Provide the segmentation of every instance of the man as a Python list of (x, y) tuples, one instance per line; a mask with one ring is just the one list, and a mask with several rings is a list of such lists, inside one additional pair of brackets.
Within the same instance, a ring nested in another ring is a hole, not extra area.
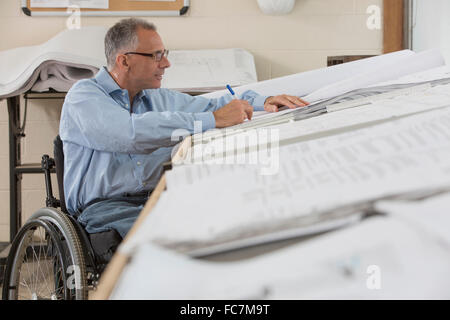
[(167, 58), (168, 53), (154, 25), (139, 19), (126, 19), (119, 22), (108, 31), (105, 38), (105, 50), (108, 68), (102, 68), (93, 79), (82, 80), (73, 85), (66, 97), (61, 114), (60, 133), (65, 153), (64, 183), (66, 204), (69, 212), (74, 215), (90, 234), (116, 230), (123, 238), (131, 227), (162, 173), (162, 164), (170, 159), (172, 146), (177, 142), (171, 141), (171, 133), (178, 128), (194, 133), (194, 121), (201, 121), (203, 130), (226, 127), (240, 123), (252, 117), (253, 110), (277, 111), (279, 105), (293, 108), (307, 104), (297, 97), (284, 95), (266, 98), (251, 91), (244, 92), (240, 100), (232, 100), (229, 95), (218, 99), (207, 99), (160, 88), (164, 71), (171, 65)]

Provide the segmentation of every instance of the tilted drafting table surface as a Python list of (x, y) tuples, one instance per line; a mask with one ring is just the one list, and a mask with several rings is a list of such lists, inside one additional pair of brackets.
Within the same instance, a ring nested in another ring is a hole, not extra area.
[[(98, 290), (92, 296), (93, 299), (106, 299), (110, 296), (130, 257), (123, 253), (123, 251), (119, 250), (113, 259), (102, 277)], [(156, 203), (159, 199), (166, 185), (166, 179), (163, 177), (151, 197), (149, 201), (144, 209), (144, 213), (141, 213), (138, 220), (130, 232), (124, 240), (124, 244), (130, 243), (129, 239), (135, 235), (139, 228), (142, 228), (143, 221), (148, 217), (148, 212), (153, 209)], [(235, 260), (243, 257), (248, 257), (249, 252), (247, 249), (244, 253), (239, 251), (233, 252), (225, 258), (225, 261), (230, 259), (230, 258)], [(177, 158), (183, 157), (190, 145), (190, 138), (184, 141), (184, 149), (180, 149), (177, 154)], [(272, 248), (266, 246), (261, 248), (259, 254), (266, 253), (272, 249), (279, 249), (272, 246)], [(302, 240), (297, 238), (297, 240), (293, 240), (289, 243), (278, 244), (278, 246), (286, 246), (286, 244), (292, 244)], [(148, 261), (149, 266), (153, 263), (159, 263), (156, 261)], [(218, 257), (220, 262), (225, 257)]]
[[(97, 289), (90, 298), (94, 299), (105, 299), (109, 298), (118, 280), (130, 257), (119, 250), (113, 258), (102, 276), (99, 287)], [(157, 202), (166, 186), (166, 178), (163, 176), (144, 209), (144, 213), (141, 213), (137, 221), (125, 239), (123, 243), (126, 243), (134, 235)], [(176, 158), (182, 159), (191, 145), (191, 138), (187, 138), (177, 153)], [(266, 251), (271, 249), (271, 248), (264, 245), (265, 249), (260, 249), (260, 253), (266, 252)], [(300, 239), (295, 240), (291, 240), (291, 243), (296, 241), (300, 241)], [(236, 258), (236, 253), (232, 253), (232, 255)], [(277, 249), (273, 247), (273, 243), (272, 245), (272, 249)], [(284, 244), (277, 244), (282, 246)], [(286, 245), (285, 241), (284, 245)]]

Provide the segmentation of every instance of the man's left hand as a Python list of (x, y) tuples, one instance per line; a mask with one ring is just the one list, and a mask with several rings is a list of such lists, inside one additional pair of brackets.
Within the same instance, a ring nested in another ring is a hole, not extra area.
[(270, 112), (277, 112), (279, 107), (286, 106), (291, 109), (307, 106), (309, 103), (295, 96), (292, 96), (283, 94), (283, 95), (274, 96), (267, 98), (264, 104), (264, 107), (265, 111)]

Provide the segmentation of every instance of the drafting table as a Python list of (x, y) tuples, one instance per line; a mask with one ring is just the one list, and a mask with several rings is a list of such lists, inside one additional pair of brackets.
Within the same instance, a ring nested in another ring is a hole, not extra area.
[[(119, 250), (113, 259), (100, 280), (100, 284), (96, 292), (92, 295), (91, 299), (107, 299), (110, 295), (121, 273), (128, 261), (128, 257)], [(217, 261), (225, 261), (234, 260), (251, 255), (256, 255), (276, 249), (294, 244), (305, 239), (294, 239), (289, 241), (275, 244), (271, 246), (265, 246), (257, 248), (253, 248), (253, 252), (248, 250), (244, 251), (236, 251), (229, 254), (220, 255), (216, 256)], [(125, 238), (124, 242), (125, 244), (130, 237), (134, 235), (146, 217), (155, 205), (165, 188), (166, 184), (166, 179), (164, 176), (155, 190), (141, 215), (127, 238)], [(174, 160), (176, 160), (185, 156), (191, 145), (191, 141), (188, 137), (183, 143)]]

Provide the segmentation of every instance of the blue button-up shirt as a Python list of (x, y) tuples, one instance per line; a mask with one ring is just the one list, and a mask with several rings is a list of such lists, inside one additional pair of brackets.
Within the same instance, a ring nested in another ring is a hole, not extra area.
[[(212, 113), (231, 101), (231, 96), (227, 95), (217, 99), (209, 99), (199, 96), (192, 96), (163, 88), (143, 90), (137, 94), (130, 109), (128, 90), (120, 88), (105, 68), (102, 68), (93, 79), (81, 80), (74, 84), (67, 94), (62, 109), (59, 134), (63, 142), (64, 154), (64, 185), (67, 210), (73, 214), (94, 199), (121, 196), (125, 193), (137, 193), (154, 189), (162, 173), (162, 163), (170, 160), (172, 146), (178, 142), (171, 139), (172, 132), (177, 129), (183, 129), (194, 134), (194, 121), (201, 121), (203, 131), (215, 128), (215, 119)], [(257, 110), (262, 110), (266, 98), (252, 91), (245, 91), (241, 98), (246, 100)]]

